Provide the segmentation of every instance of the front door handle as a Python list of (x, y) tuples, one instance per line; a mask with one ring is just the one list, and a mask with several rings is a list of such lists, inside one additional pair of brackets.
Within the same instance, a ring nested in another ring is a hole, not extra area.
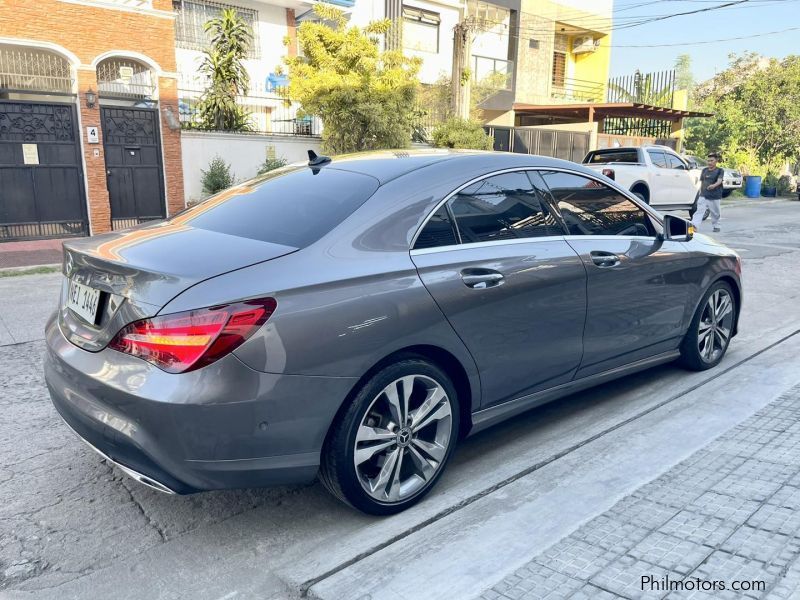
[(483, 289), (496, 286), (503, 283), (504, 276), (499, 272), (489, 269), (465, 269), (460, 272), (462, 280), (466, 286), (475, 289)]
[(609, 252), (599, 251), (592, 251), (590, 254), (593, 263), (599, 267), (607, 268), (608, 267), (614, 267), (620, 263), (620, 259), (618, 255)]

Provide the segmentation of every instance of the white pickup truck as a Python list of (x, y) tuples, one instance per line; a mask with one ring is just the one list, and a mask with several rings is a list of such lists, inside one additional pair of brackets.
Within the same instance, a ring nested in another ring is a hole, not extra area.
[(698, 195), (697, 175), (691, 173), (688, 164), (670, 148), (665, 146), (643, 146), (600, 149), (589, 152), (583, 161), (584, 165), (609, 177), (655, 208), (664, 209), (686, 209), (691, 211), (695, 205)]

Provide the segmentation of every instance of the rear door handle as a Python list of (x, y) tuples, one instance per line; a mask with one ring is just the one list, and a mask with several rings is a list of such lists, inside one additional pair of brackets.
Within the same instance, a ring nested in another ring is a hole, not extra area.
[(503, 283), (504, 276), (500, 273), (496, 271), (488, 269), (465, 269), (460, 272), (462, 280), (466, 286), (475, 289), (483, 289), (496, 286)]
[(599, 267), (607, 268), (608, 267), (614, 267), (620, 263), (620, 259), (618, 255), (609, 252), (599, 251), (592, 251), (590, 254), (593, 263)]

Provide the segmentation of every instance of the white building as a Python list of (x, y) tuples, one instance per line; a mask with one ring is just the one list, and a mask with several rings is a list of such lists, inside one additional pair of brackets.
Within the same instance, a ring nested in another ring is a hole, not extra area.
[[(185, 85), (197, 78), (203, 50), (207, 43), (203, 24), (225, 8), (234, 8), (252, 26), (255, 42), (246, 64), (254, 91), (271, 90), (276, 80), (275, 75), (287, 53), (296, 52), (296, 28), (305, 20), (315, 18), (313, 9), (318, 0), (229, 0), (225, 3), (205, 0), (175, 0), (177, 61), (180, 75)], [(433, 83), (451, 73), (453, 50), (453, 27), (464, 17), (468, 0), (325, 0), (345, 10), (352, 24), (362, 25), (375, 20), (400, 17), (402, 21), (404, 51), (423, 60), (420, 78), (423, 83)], [(469, 0), (470, 12), (477, 15), (483, 25), (473, 44), (473, 53), (477, 58), (475, 71), (482, 75), (495, 68), (506, 68), (499, 61), (507, 61), (510, 35), (511, 10), (500, 5), (512, 6), (519, 2), (479, 2)], [(290, 39), (289, 48), (283, 42)]]

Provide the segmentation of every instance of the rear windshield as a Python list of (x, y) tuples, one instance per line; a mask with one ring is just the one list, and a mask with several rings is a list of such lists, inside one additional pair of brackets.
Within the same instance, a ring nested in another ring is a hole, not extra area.
[(620, 150), (610, 149), (608, 150), (601, 150), (590, 152), (584, 161), (585, 164), (629, 163), (639, 164), (639, 158), (637, 150)]
[(378, 180), (367, 175), (324, 168), (318, 169), (315, 175), (311, 168), (303, 167), (280, 171), (237, 185), (214, 196), (171, 219), (201, 229), (299, 248), (308, 246), (335, 228), (369, 198), (379, 186)]

